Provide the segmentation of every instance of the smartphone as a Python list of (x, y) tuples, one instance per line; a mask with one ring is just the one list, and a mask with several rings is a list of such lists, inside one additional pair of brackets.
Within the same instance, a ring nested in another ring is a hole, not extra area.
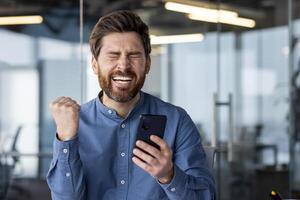
[(140, 117), (140, 119), (137, 131), (137, 136), (136, 140), (141, 140), (153, 146), (158, 149), (160, 149), (160, 147), (156, 144), (150, 140), (150, 136), (153, 135), (155, 135), (163, 139), (167, 118), (165, 115), (158, 115), (142, 114)]

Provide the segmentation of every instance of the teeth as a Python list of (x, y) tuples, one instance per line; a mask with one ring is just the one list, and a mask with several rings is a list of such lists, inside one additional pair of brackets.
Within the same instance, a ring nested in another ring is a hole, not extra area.
[(114, 79), (112, 80), (119, 81), (131, 81), (132, 79), (133, 78), (122, 76), (117, 76), (112, 78)]

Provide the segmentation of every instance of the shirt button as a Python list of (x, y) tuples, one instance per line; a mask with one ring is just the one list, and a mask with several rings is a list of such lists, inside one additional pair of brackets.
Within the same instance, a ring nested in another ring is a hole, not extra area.
[(111, 114), (112, 114), (112, 110), (108, 110), (108, 113)]
[(66, 149), (63, 149), (63, 153), (66, 153), (64, 154), (68, 153), (68, 149), (64, 148)]
[(170, 191), (175, 192), (176, 190), (176, 188), (174, 187), (170, 189), (172, 190)]
[(70, 177), (71, 174), (68, 172), (67, 174), (66, 172), (66, 177)]
[(125, 180), (121, 180), (121, 184), (124, 185), (125, 184)]
[(124, 151), (123, 153), (122, 151), (121, 156), (124, 157), (125, 155)]
[(123, 124), (121, 126), (122, 128), (126, 128), (124, 127), (127, 125)]

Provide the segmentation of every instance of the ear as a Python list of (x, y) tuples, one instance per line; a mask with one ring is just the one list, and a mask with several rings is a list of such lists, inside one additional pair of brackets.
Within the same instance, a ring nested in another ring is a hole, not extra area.
[(92, 57), (92, 61), (91, 59), (92, 66), (94, 73), (94, 74), (98, 75), (99, 71), (99, 67), (96, 59), (93, 55)]
[(148, 74), (150, 70), (151, 62), (151, 60), (150, 55), (147, 59), (146, 57), (146, 74)]

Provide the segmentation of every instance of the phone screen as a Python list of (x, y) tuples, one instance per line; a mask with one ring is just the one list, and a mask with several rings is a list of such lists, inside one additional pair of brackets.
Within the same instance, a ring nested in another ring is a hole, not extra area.
[(155, 135), (161, 138), (163, 138), (166, 124), (167, 117), (164, 115), (156, 115), (144, 114), (140, 116), (140, 120), (137, 131), (137, 140), (141, 140), (159, 149), (161, 148), (156, 144), (150, 140), (150, 136), (153, 135)]

